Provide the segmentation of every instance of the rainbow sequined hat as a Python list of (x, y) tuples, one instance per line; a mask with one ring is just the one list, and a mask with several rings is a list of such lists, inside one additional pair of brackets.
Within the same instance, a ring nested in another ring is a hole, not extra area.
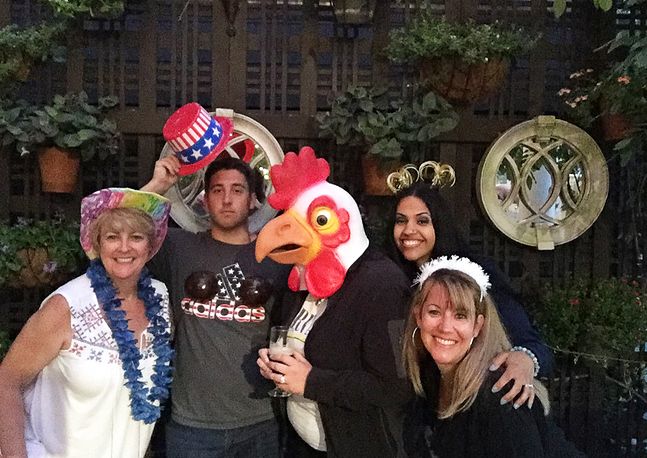
[(127, 188), (106, 188), (95, 192), (84, 198), (81, 203), (80, 241), (82, 247), (90, 259), (94, 259), (99, 255), (93, 250), (90, 232), (92, 222), (105, 211), (116, 208), (133, 208), (141, 210), (148, 214), (153, 220), (155, 231), (154, 239), (149, 259), (153, 257), (160, 248), (166, 236), (168, 225), (168, 219), (171, 207), (171, 201), (155, 193), (140, 191)]

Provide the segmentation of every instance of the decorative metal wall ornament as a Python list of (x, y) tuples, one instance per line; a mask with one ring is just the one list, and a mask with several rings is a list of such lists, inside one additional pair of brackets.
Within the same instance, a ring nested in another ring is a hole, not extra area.
[(330, 0), (336, 19), (339, 24), (352, 25), (359, 25), (371, 23), (376, 7), (376, 0)]
[[(223, 152), (232, 157), (237, 157), (245, 161), (263, 177), (263, 186), (266, 197), (273, 191), (269, 175), (269, 170), (271, 166), (282, 162), (284, 154), (277, 140), (266, 128), (256, 121), (244, 115), (239, 114), (230, 109), (216, 109), (215, 114), (232, 119), (234, 126), (234, 132)], [(204, 208), (204, 168), (195, 173), (181, 177), (176, 184), (164, 195), (172, 201), (172, 206), (170, 215), (176, 223), (186, 230), (193, 232), (207, 231), (211, 225), (208, 214)], [(258, 232), (269, 220), (275, 216), (276, 212), (266, 201), (250, 216), (249, 227), (251, 232)], [(166, 142), (160, 154), (160, 158), (174, 153), (170, 145)]]
[(540, 116), (532, 120), (521, 123), (508, 130), (491, 145), (481, 161), (477, 175), (477, 193), (484, 212), (498, 229), (513, 240), (543, 250), (551, 250), (557, 245), (569, 242), (584, 233), (599, 216), (605, 204), (608, 193), (608, 170), (604, 156), (598, 145), (586, 132), (574, 125), (551, 116)]

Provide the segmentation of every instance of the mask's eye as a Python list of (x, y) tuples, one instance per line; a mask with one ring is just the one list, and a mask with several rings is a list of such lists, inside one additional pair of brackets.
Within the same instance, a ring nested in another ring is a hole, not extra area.
[(320, 233), (329, 234), (336, 232), (339, 227), (339, 222), (336, 213), (327, 207), (317, 207), (311, 214), (310, 220), (313, 227), (316, 230)]

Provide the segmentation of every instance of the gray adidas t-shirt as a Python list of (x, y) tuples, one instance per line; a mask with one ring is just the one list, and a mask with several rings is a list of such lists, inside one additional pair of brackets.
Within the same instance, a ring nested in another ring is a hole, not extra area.
[[(258, 349), (265, 346), (274, 299), (263, 305), (252, 306), (241, 303), (238, 293), (241, 279), (251, 276), (258, 276), (272, 280), (276, 288), (283, 288), (287, 281), (288, 268), (268, 260), (257, 263), (254, 256), (255, 242), (244, 245), (232, 245), (213, 240), (209, 233), (196, 234), (171, 228), (163, 247), (151, 263), (151, 268), (161, 280), (166, 282), (169, 289), (175, 326), (175, 370), (171, 393), (173, 419), (183, 425), (202, 428), (229, 429), (258, 423), (273, 418), (273, 413), (267, 392), (273, 385), (261, 376), (256, 362)], [(184, 281), (191, 273), (200, 270), (207, 270), (217, 274), (219, 291), (211, 301), (196, 302), (184, 296)]]

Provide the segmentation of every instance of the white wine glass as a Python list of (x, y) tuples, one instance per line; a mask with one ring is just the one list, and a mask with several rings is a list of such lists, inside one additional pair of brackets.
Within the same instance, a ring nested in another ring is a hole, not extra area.
[[(270, 331), (269, 353), (270, 359), (274, 356), (285, 355), (290, 355), (293, 353), (293, 349), (288, 346), (288, 336), (289, 326), (273, 326)], [(278, 387), (275, 388), (269, 391), (268, 395), (272, 397), (289, 397), (290, 393), (286, 392)]]

